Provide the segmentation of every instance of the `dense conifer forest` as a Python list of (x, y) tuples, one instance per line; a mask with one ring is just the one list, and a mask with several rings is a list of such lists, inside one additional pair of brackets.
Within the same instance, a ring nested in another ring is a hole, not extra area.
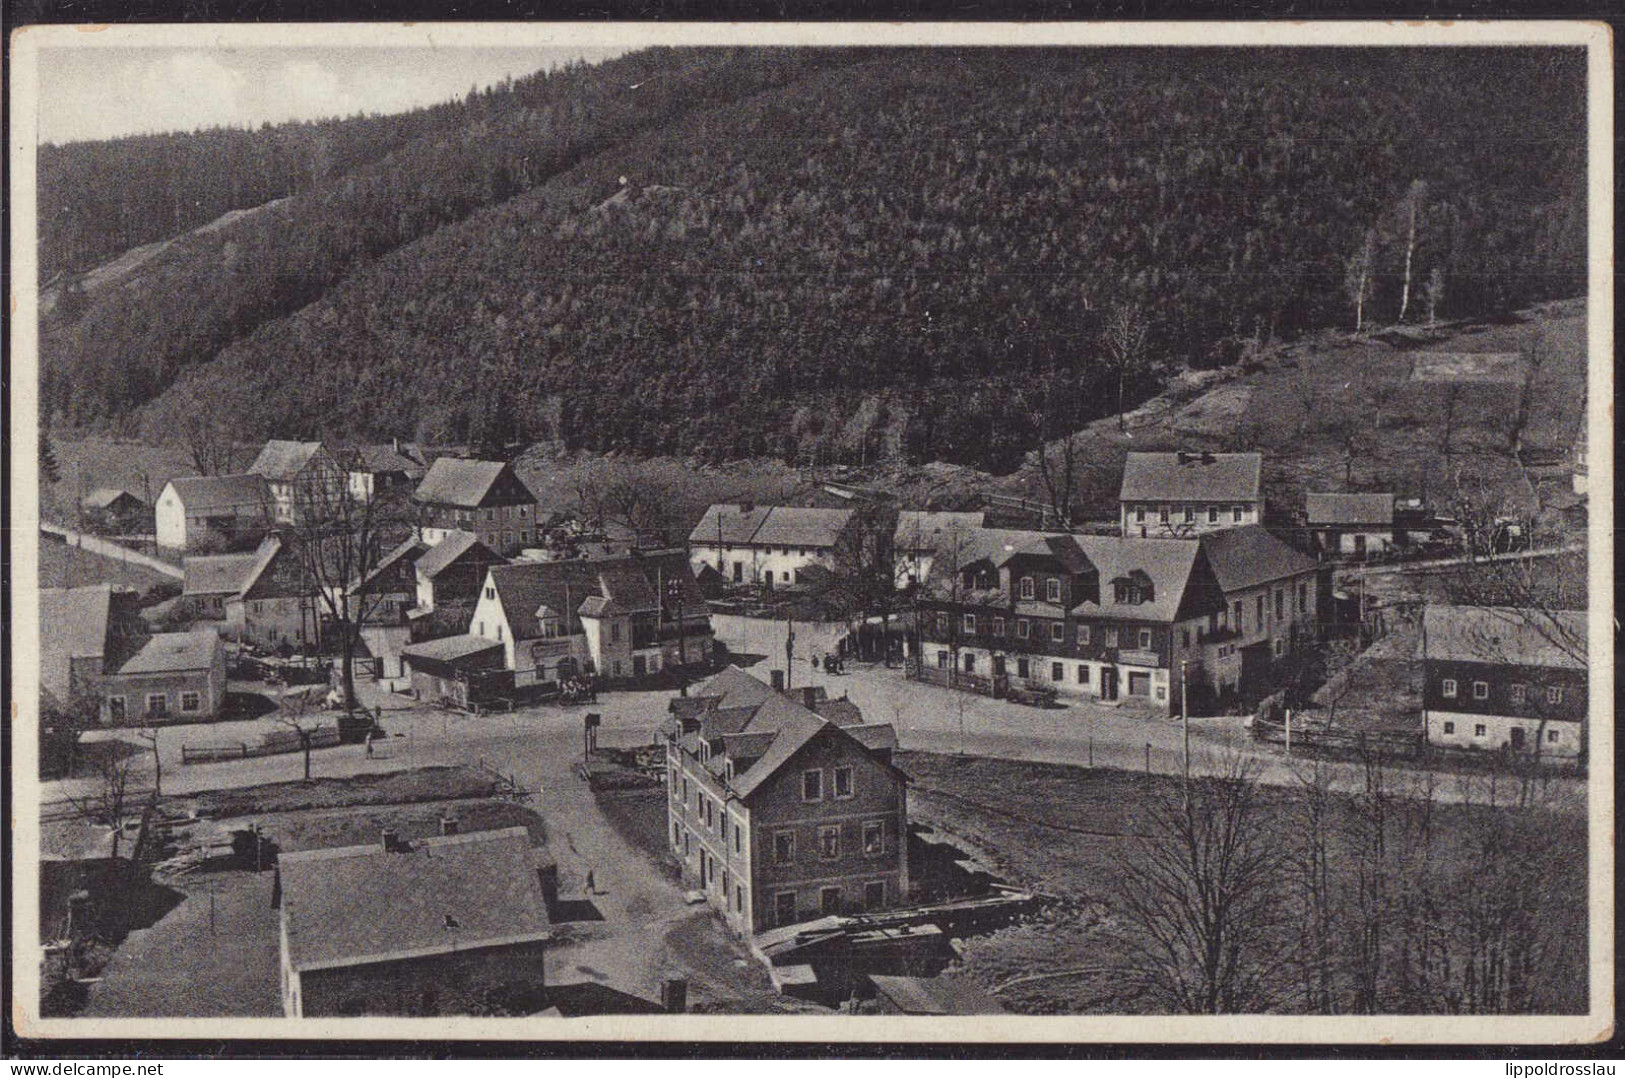
[[(1008, 469), (1044, 430), (1101, 417), (1154, 391), (1170, 370), (1241, 362), (1251, 347), (1317, 330), (1490, 315), (1585, 288), (1583, 56), (1547, 51), (1119, 50), (654, 50), (532, 79), (409, 116), (159, 138), (141, 153), (120, 142), (54, 147), (40, 168), (48, 262), (75, 270), (126, 245), (172, 236), (241, 203), (293, 196), (272, 211), (178, 241), (124, 285), (74, 293), (43, 326), (45, 398), (58, 424), (140, 428), (162, 439), (187, 415), (209, 414), (245, 437), (371, 433), (455, 441), (556, 440), (575, 449), (861, 461), (885, 453)], [(1065, 416), (1036, 417), (1027, 389), (1060, 383)], [(175, 196), (175, 170), (193, 176), (199, 198)]]

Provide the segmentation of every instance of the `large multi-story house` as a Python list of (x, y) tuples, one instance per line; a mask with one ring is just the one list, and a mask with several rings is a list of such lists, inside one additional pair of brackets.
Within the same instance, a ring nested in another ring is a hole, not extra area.
[(181, 477), (171, 480), (162, 491), (155, 507), (156, 542), (161, 547), (173, 550), (198, 550), (213, 545), (227, 550), (246, 543), (251, 547), (261, 539), (273, 520), (272, 498), (265, 479), (258, 475)]
[(347, 472), (320, 442), (269, 440), (248, 469), (248, 473), (264, 478), (270, 496), (273, 519), (279, 525), (298, 525), (311, 513), (327, 513), (343, 497), (349, 482)]
[(822, 916), (879, 910), (905, 903), (909, 896), (907, 778), (891, 763), (897, 737), (890, 724), (867, 724), (851, 701), (828, 699), (812, 688), (788, 696), (731, 665), (671, 704), (672, 715), (660, 728), (667, 749), (668, 837), (672, 852), (682, 860), (686, 884), (700, 890), (736, 932), (745, 935)]
[(1139, 537), (1189, 537), (1221, 529), (1263, 523), (1264, 503), (1261, 484), (1262, 458), (1260, 453), (1158, 452), (1130, 452), (1125, 460), (1120, 498), (1121, 535)]
[(244, 576), (238, 594), (225, 601), (224, 607), (228, 628), (247, 642), (266, 648), (286, 648), (300, 652), (319, 647), (322, 633), (324, 606), (319, 592), (290, 542), (274, 535), (265, 539), (257, 551), (255, 560)]
[(603, 558), (514, 563), (489, 568), (473, 613), (469, 634), (500, 643), (516, 686), (523, 687), (590, 673), (611, 680), (638, 679), (677, 667), (692, 667), (708, 663), (714, 653), (709, 613), (683, 550), (666, 550)]
[(836, 554), (855, 518), (853, 509), (761, 506), (746, 503), (711, 505), (689, 537), (689, 555), (695, 572), (709, 564), (733, 584), (755, 584), (770, 588), (797, 585), (800, 572), (814, 565), (832, 569)]
[(485, 546), (504, 556), (512, 556), (524, 547), (540, 541), (541, 530), (536, 499), (509, 463), (442, 457), (431, 466), (412, 497), (419, 514), (419, 538), (433, 546), (455, 531), (472, 532)]
[(970, 535), (984, 526), (985, 512), (971, 512), (901, 510), (898, 514), (892, 544), (895, 583), (899, 589), (907, 589), (928, 579), (937, 555), (941, 551), (952, 557), (955, 549), (964, 545)]
[(339, 451), (338, 456), (346, 471), (351, 495), (356, 501), (367, 502), (378, 496), (388, 495), (406, 498), (424, 477), (427, 469), (414, 448), (396, 440), (389, 444), (355, 446)]
[(1176, 713), (1187, 675), (1194, 691), (1225, 693), (1263, 675), (1313, 629), (1317, 607), (1316, 564), (1258, 526), (1212, 533), (1196, 541), (989, 531), (962, 551), (957, 574), (941, 558), (918, 603), (919, 665), (929, 680), (985, 679), (995, 692), (1003, 692), (1014, 679), (1070, 696), (1139, 704), (1162, 713)]
[(1428, 742), (1455, 748), (1528, 753), (1557, 760), (1572, 760), (1585, 756), (1588, 703), (1588, 666), (1584, 660), (1587, 629), (1585, 611), (1539, 611), (1514, 608), (1431, 605), (1425, 610), (1419, 652), (1423, 667), (1423, 711)]

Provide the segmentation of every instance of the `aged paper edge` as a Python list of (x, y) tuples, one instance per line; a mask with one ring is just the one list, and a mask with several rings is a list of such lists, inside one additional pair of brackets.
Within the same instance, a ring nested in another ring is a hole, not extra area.
[(38, 1017), (38, 904), (23, 897), (13, 903), (13, 1019), (21, 1036), (47, 1038), (246, 1038), (856, 1042), (1150, 1042), (1154, 1043), (1583, 1044), (1611, 1038), (1615, 1011), (1613, 931), (1613, 364), (1613, 39), (1604, 23), (1515, 21), (1311, 23), (747, 23), (743, 24), (641, 23), (35, 26), (14, 29), (10, 37), (12, 202), (11, 354), (12, 668), (12, 880), (14, 897), (35, 894), (38, 886), (37, 679), (38, 675), (37, 274), (34, 178), (40, 50), (150, 47), (404, 47), (725, 45), (1280, 46), (1570, 46), (1587, 50), (1589, 279), (1588, 292), (1588, 438), (1592, 473), (1589, 520), (1591, 727), (1589, 862), (1590, 1011), (1586, 1015), (1499, 1017), (1097, 1016), (941, 1018), (686, 1015), (560, 1019), (131, 1019), (42, 1018)]

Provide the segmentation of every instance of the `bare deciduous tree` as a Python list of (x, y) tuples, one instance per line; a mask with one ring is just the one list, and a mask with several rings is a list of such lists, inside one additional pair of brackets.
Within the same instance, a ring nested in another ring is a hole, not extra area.
[(1362, 333), (1364, 308), (1370, 298), (1375, 278), (1375, 265), (1377, 249), (1377, 235), (1375, 229), (1366, 229), (1359, 246), (1346, 262), (1344, 286), (1347, 294), (1354, 307), (1356, 317), (1355, 334)]
[(1138, 371), (1145, 361), (1150, 332), (1150, 320), (1143, 308), (1135, 302), (1119, 302), (1113, 306), (1106, 316), (1102, 332), (1103, 342), (1112, 360), (1116, 375), (1118, 424), (1120, 430), (1126, 429), (1124, 403), (1127, 380)]
[(1439, 267), (1435, 266), (1431, 270), (1424, 286), (1424, 296), (1426, 307), (1428, 324), (1430, 328), (1437, 324), (1437, 313), (1443, 303), (1445, 292), (1445, 281), (1443, 273)]
[(124, 817), (135, 802), (139, 792), (134, 784), (135, 776), (132, 757), (121, 757), (111, 751), (103, 751), (92, 756), (87, 788), (81, 794), (65, 793), (66, 799), (80, 817), (93, 824), (110, 827), (112, 835), (112, 858), (118, 858)]
[(1191, 1014), (1220, 1014), (1262, 1011), (1278, 1002), (1286, 908), (1282, 905), (1283, 853), (1265, 828), (1255, 761), (1234, 752), (1223, 758), (1213, 774), (1180, 784), (1157, 783), (1147, 799), (1137, 857), (1127, 863), (1122, 899), (1135, 971), (1174, 1008)]
[(1427, 193), (1426, 181), (1414, 180), (1408, 189), (1398, 208), (1400, 228), (1405, 237), (1405, 246), (1402, 290), (1398, 321), (1404, 323), (1408, 311), (1412, 287), (1413, 265), (1421, 216)]

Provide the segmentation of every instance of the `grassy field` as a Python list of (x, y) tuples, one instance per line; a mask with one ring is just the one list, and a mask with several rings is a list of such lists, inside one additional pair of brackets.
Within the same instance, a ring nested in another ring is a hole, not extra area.
[(72, 526), (78, 518), (78, 501), (87, 493), (101, 487), (124, 488), (153, 504), (171, 478), (197, 474), (184, 449), (170, 445), (155, 445), (129, 440), (94, 437), (72, 439), (61, 433), (52, 438), (60, 469), (60, 481), (54, 484), (40, 483), (40, 513), (42, 519)]
[[(1178, 780), (1128, 772), (907, 752), (899, 754), (898, 765), (912, 777), (911, 813), (975, 854), (1010, 881), (1054, 897), (1055, 901), (1034, 919), (968, 942), (963, 973), (995, 993), (1010, 1009), (1025, 1013), (1117, 1013), (1138, 1011), (1149, 1005), (1118, 985), (1114, 972), (1128, 962), (1123, 905), (1128, 865), (1141, 854), (1140, 838), (1149, 826), (1143, 807), (1150, 795)], [(1584, 822), (1542, 814), (1541, 829), (1552, 841), (1527, 855), (1552, 884), (1547, 915), (1562, 920), (1561, 944), (1546, 953), (1553, 967), (1541, 970), (1542, 1001), (1554, 1011), (1574, 1011), (1584, 1005), (1583, 920), (1570, 921), (1571, 911), (1586, 909), (1584, 862), (1571, 854), (1585, 845)], [(1435, 863), (1458, 884), (1473, 871), (1471, 815), (1492, 809), (1438, 804), (1434, 818)], [(1300, 805), (1294, 790), (1265, 789), (1262, 827), (1283, 848), (1301, 834)], [(1354, 859), (1347, 846), (1353, 823), (1352, 801), (1334, 798), (1331, 864), (1345, 873)]]
[(62, 540), (42, 531), (39, 552), (40, 586), (48, 588), (70, 588), (106, 583), (133, 588), (143, 592), (157, 585), (167, 584), (178, 588), (181, 581), (136, 564), (103, 556), (76, 546), (70, 547)]
[(225, 790), (187, 794), (170, 800), (195, 808), (199, 816), (221, 819), (258, 814), (373, 805), (390, 805), (490, 797), (498, 789), (494, 775), (467, 766), (431, 766), (414, 770), (276, 783)]

